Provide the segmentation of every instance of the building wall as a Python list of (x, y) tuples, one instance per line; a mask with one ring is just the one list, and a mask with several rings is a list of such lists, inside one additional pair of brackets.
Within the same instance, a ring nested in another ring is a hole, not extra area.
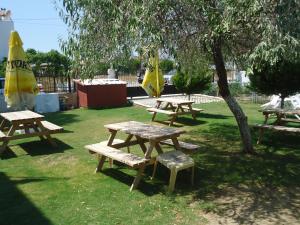
[(4, 20), (0, 18), (0, 60), (4, 59), (2, 58), (8, 56), (8, 44), (10, 33), (13, 29), (14, 31), (14, 24), (12, 20)]

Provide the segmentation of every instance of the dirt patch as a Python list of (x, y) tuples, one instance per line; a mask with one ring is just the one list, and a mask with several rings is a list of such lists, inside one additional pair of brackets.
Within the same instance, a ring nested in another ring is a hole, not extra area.
[(238, 225), (242, 224), (249, 225), (277, 225), (281, 224), (296, 225), (300, 224), (300, 187), (274, 189), (266, 187), (262, 188), (254, 187), (251, 188), (243, 186), (236, 188), (229, 188), (223, 193), (212, 201), (217, 205), (217, 209), (212, 212), (203, 212), (203, 217), (207, 219), (209, 225), (213, 225), (217, 224), (224, 225)]

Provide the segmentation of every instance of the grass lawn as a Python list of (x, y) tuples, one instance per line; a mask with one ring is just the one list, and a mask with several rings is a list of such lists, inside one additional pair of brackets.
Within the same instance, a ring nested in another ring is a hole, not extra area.
[[(241, 146), (239, 133), (233, 117), (225, 104), (221, 103), (201, 104), (205, 111), (199, 115), (196, 123), (188, 115), (179, 119), (177, 125), (188, 132), (179, 139), (201, 145), (199, 153), (192, 155), (196, 163), (194, 188), (189, 186), (189, 174), (183, 171), (178, 174), (175, 192), (171, 194), (166, 193), (170, 171), (162, 167), (158, 167), (156, 179), (150, 180), (152, 168), (147, 168), (145, 177), (136, 191), (128, 192), (135, 172), (123, 166), (116, 166), (111, 170), (105, 162), (103, 173), (93, 174), (97, 160), (84, 149), (84, 145), (98, 142), (108, 138), (108, 132), (104, 129), (103, 124), (132, 120), (136, 120), (149, 123), (151, 117), (144, 108), (131, 107), (97, 110), (79, 109), (45, 115), (48, 120), (64, 127), (65, 133), (54, 135), (59, 146), (55, 149), (35, 138), (15, 141), (10, 143), (10, 150), (5, 153), (0, 161), (0, 225), (55, 224), (79, 224), (205, 224), (298, 224), (300, 220), (300, 136), (266, 132), (261, 145), (254, 145), (258, 154), (254, 156), (245, 155), (240, 152)], [(260, 106), (252, 104), (242, 104), (251, 124), (263, 121), (263, 116), (257, 110)], [(253, 144), (257, 139), (257, 132), (253, 132)], [(165, 120), (165, 116), (158, 116), (157, 120)], [(141, 151), (136, 148), (132, 148), (136, 153)]]

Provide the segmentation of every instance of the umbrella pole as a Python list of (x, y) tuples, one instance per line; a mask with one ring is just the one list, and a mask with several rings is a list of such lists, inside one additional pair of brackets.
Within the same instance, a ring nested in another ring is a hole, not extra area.
[(158, 98), (160, 94), (159, 93), (159, 76), (158, 72), (159, 74), (159, 70), (158, 65), (159, 67), (158, 62), (158, 49), (156, 52), (155, 62), (156, 66), (155, 64), (156, 70), (156, 78), (157, 84), (156, 93), (156, 97)]

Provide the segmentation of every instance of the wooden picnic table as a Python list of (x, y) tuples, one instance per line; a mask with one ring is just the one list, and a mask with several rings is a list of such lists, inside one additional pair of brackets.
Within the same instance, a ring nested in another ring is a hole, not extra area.
[[(176, 150), (180, 150), (181, 148), (177, 138), (186, 131), (178, 129), (153, 125), (145, 124), (140, 122), (132, 121), (116, 123), (105, 125), (108, 130), (110, 134), (108, 141), (103, 142), (86, 146), (86, 148), (95, 153), (98, 153), (100, 157), (96, 172), (100, 171), (102, 168), (106, 158), (107, 157), (111, 159), (117, 160), (130, 166), (134, 168), (138, 168), (137, 176), (135, 178), (133, 182), (130, 190), (136, 188), (142, 176), (145, 166), (154, 163), (155, 158), (151, 156), (154, 148), (159, 154), (163, 153), (159, 143), (170, 139), (173, 143)], [(134, 145), (139, 145), (144, 155), (142, 158), (134, 154), (122, 152), (119, 148), (128, 147)], [(115, 138), (119, 131), (123, 133), (127, 134), (127, 138), (123, 141)], [(146, 147), (145, 143), (149, 142), (148, 147)]]
[[(265, 117), (264, 124), (267, 124), (267, 122), (271, 115), (275, 115), (277, 118), (275, 122), (275, 124), (281, 124), (287, 122), (291, 122), (300, 123), (300, 110), (292, 110), (274, 109), (268, 109), (266, 110), (261, 110), (261, 111)], [(294, 118), (289, 118), (286, 116), (295, 116), (295, 120)]]
[[(110, 131), (110, 136), (108, 140), (107, 145), (119, 148), (121, 147), (125, 147), (138, 144), (141, 148), (144, 153), (145, 158), (149, 159), (151, 158), (151, 154), (154, 148), (156, 149), (158, 153), (162, 153), (159, 142), (166, 140), (171, 139), (175, 147), (175, 149), (180, 150), (180, 146), (177, 138), (186, 131), (179, 129), (165, 127), (154, 125), (145, 124), (140, 122), (134, 121), (127, 121), (129, 122), (124, 122), (105, 125), (105, 127)], [(128, 135), (124, 143), (120, 144), (113, 145), (114, 140), (116, 135), (118, 131), (124, 132)], [(144, 142), (150, 142), (147, 149)], [(135, 136), (136, 140), (131, 141)]]
[[(54, 124), (44, 120), (44, 116), (34, 112), (27, 110), (24, 111), (18, 111), (14, 112), (0, 113), (2, 120), (0, 126), (0, 141), (2, 144), (0, 147), (0, 154), (4, 152), (10, 140), (22, 139), (30, 137), (39, 136), (41, 140), (47, 139), (52, 146), (56, 146), (56, 144), (52, 138), (50, 134), (56, 133), (62, 131), (63, 128)], [(16, 129), (17, 130), (21, 131), (21, 133), (15, 134)]]
[[(300, 110), (293, 110), (273, 109), (268, 109), (266, 110), (260, 110), (263, 114), (265, 118), (264, 123), (262, 124), (254, 124), (254, 127), (259, 129), (259, 135), (257, 143), (258, 145), (261, 141), (264, 133), (264, 130), (271, 130), (281, 132), (285, 132), (297, 134), (300, 133), (300, 128), (298, 127), (284, 126), (284, 123), (291, 122), (296, 123), (300, 123), (300, 119), (299, 114), (300, 116)], [(276, 115), (276, 121), (272, 124), (267, 124), (268, 120), (272, 115)], [(291, 118), (286, 116), (295, 116), (295, 118)]]
[[(171, 117), (170, 121), (169, 126), (171, 126), (179, 115), (191, 114), (194, 120), (196, 117), (197, 112), (199, 112), (203, 111), (203, 109), (193, 108), (192, 105), (194, 101), (178, 99), (174, 98), (158, 98), (156, 101), (156, 106), (153, 108), (148, 108), (147, 110), (151, 112), (153, 112), (152, 120), (153, 122), (155, 118), (157, 113), (162, 113), (167, 115)], [(162, 106), (162, 103), (164, 103), (164, 106)]]

